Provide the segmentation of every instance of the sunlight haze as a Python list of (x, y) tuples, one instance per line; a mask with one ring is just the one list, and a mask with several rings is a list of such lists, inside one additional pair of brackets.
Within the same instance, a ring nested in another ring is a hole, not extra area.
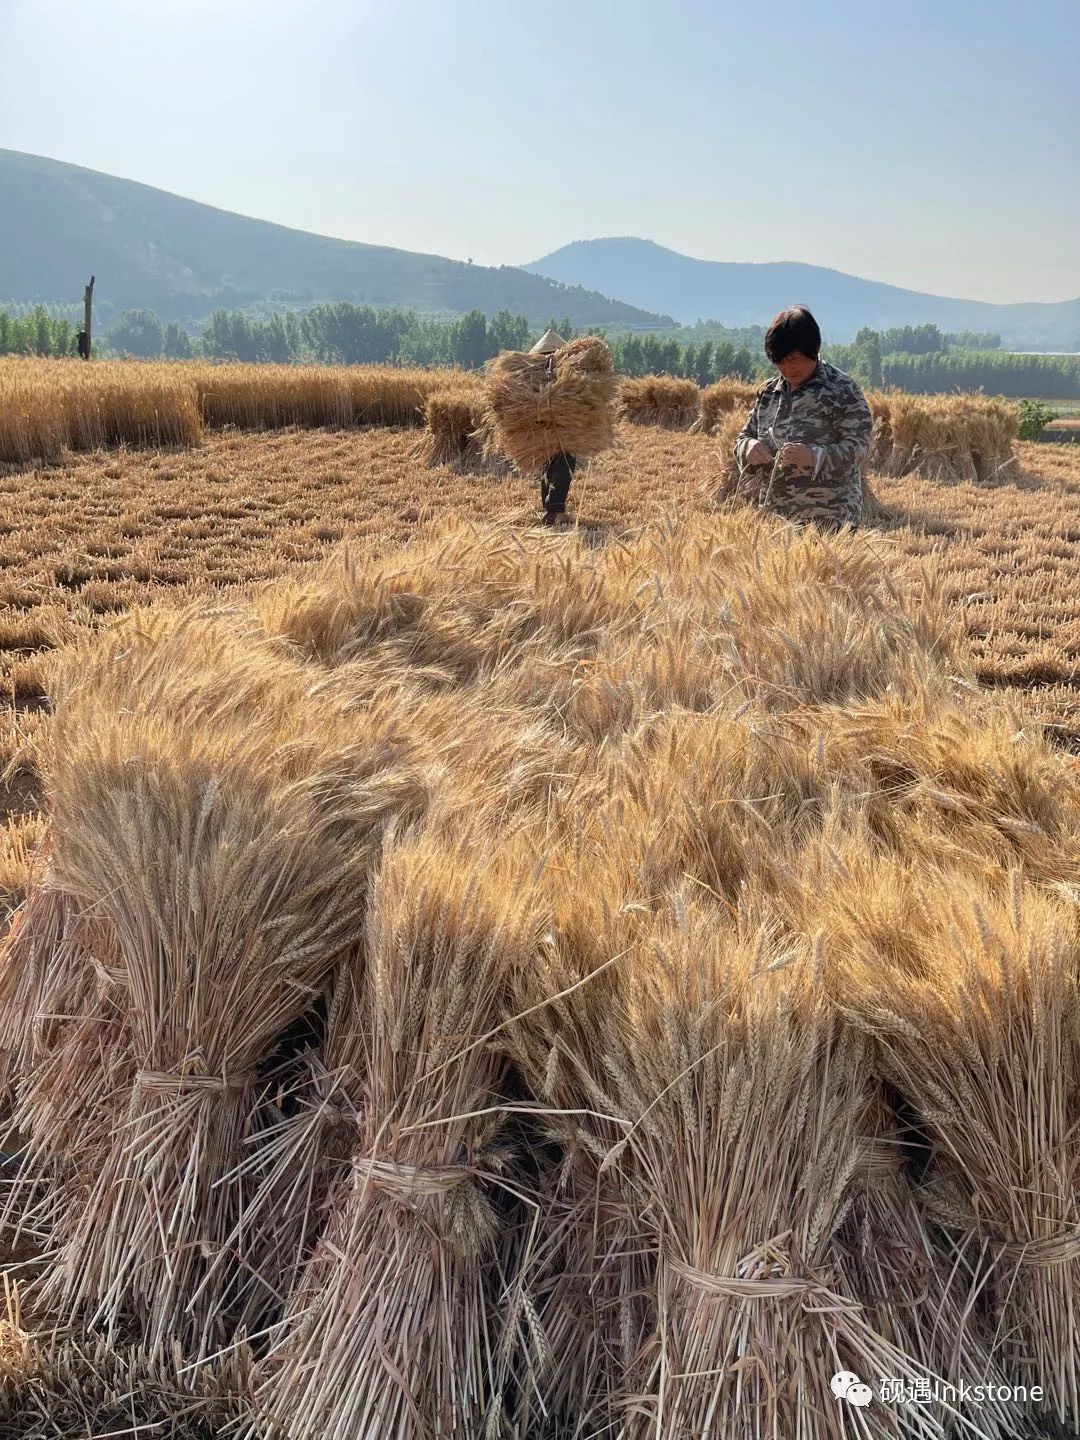
[(315, 0), (305, 4), (155, 0), (2, 0), (0, 50), (5, 58), (0, 144), (143, 182), (244, 214), (324, 234), (499, 265), (528, 263), (575, 239), (635, 234), (699, 258), (742, 261), (799, 260), (938, 294), (997, 301), (1060, 300), (1080, 296), (1080, 105), (1075, 76), (1078, 23), (1075, 0), (915, 3), (887, 9), (839, 0), (827, 9), (781, 0), (759, 8), (727, 4), (551, 3)]

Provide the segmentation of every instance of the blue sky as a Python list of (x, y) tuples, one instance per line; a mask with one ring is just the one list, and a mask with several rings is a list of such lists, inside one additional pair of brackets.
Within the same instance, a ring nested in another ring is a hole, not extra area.
[[(1080, 0), (912, 0), (888, 7), (855, 0), (766, 0), (766, 4), (580, 0), (124, 0), (0, 0), (0, 146), (43, 154), (149, 183), (236, 211), (328, 234), (493, 263), (525, 263), (573, 239), (633, 233), (706, 259), (807, 261), (938, 293), (1001, 301), (1080, 297)], [(78, 81), (88, 58), (94, 80), (85, 105)]]

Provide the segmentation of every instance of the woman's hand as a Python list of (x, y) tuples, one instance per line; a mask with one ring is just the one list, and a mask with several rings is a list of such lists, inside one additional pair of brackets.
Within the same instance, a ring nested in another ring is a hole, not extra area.
[(748, 465), (772, 465), (774, 457), (772, 451), (762, 442), (758, 439), (746, 450), (744, 463)]
[(815, 463), (813, 451), (806, 445), (794, 443), (784, 444), (780, 451), (780, 461), (782, 465), (795, 467), (806, 468), (812, 467)]

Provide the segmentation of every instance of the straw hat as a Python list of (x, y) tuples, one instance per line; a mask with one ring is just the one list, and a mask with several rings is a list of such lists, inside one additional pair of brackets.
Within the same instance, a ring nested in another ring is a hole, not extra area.
[(529, 354), (551, 354), (567, 343), (554, 329), (548, 329), (530, 350)]

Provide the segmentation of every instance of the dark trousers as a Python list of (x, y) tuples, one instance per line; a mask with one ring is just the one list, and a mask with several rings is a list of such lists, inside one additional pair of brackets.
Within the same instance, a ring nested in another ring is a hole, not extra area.
[(576, 457), (561, 451), (551, 457), (541, 478), (541, 498), (544, 509), (550, 513), (558, 514), (565, 512), (567, 498), (573, 474), (576, 467)]

